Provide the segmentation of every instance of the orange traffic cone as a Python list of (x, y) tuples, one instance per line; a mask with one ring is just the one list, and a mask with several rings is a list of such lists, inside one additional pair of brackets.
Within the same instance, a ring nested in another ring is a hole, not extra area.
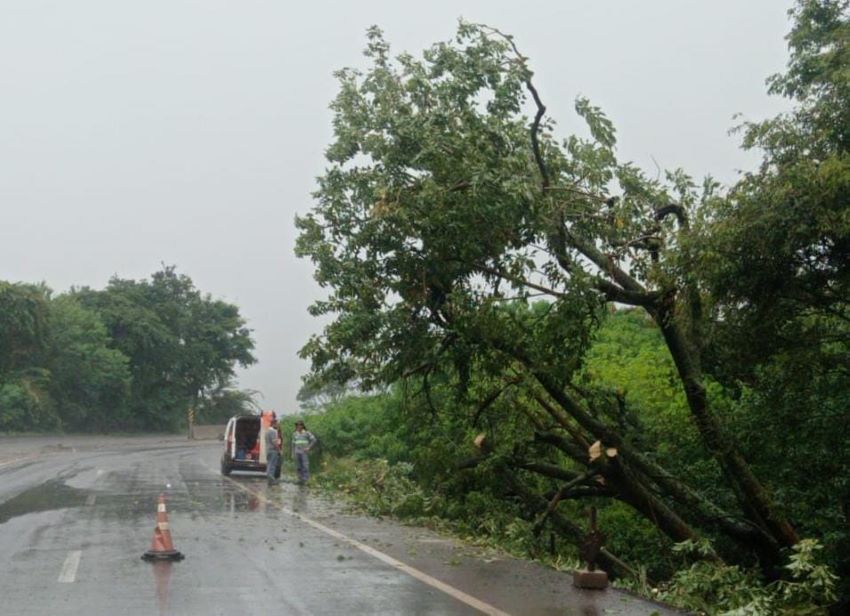
[(160, 494), (157, 512), (157, 522), (151, 544), (151, 548), (140, 558), (151, 561), (166, 560), (182, 560), (185, 555), (174, 549), (171, 537), (168, 521), (164, 494)]

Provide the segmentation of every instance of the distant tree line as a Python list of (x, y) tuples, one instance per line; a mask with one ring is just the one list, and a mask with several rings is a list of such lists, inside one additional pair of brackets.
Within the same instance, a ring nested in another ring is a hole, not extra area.
[(172, 431), (185, 424), (188, 408), (195, 407), (201, 421), (249, 407), (252, 394), (232, 388), (235, 367), (254, 364), (252, 336), (236, 305), (214, 299), (198, 290), (188, 276), (176, 272), (174, 267), (165, 267), (145, 280), (112, 279), (102, 291), (84, 287), (56, 295), (44, 284), (0, 282), (0, 431), (138, 431)]

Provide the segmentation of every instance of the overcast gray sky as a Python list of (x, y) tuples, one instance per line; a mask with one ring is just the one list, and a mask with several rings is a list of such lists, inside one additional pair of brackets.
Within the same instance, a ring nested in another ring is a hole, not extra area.
[(682, 167), (699, 177), (709, 173), (728, 183), (756, 160), (738, 150), (736, 138), (726, 135), (736, 112), (751, 120), (773, 115), (786, 104), (765, 94), (764, 79), (785, 66), (788, 0), (596, 0), (504, 0), (309, 2), (188, 0), (0, 0), (0, 280), (46, 282), (60, 292), (75, 284), (102, 288), (111, 276), (144, 278), (166, 263), (191, 276), (200, 289), (238, 304), (254, 331), (258, 364), (240, 374), (240, 385), (264, 392), (263, 406), (291, 413), (306, 364), (297, 359), (297, 350), (319, 326), (305, 310), (319, 294), (309, 264), (294, 258), (294, 216), (310, 209), (314, 179), (324, 169), (323, 152), (331, 137), (328, 104), (335, 94), (334, 69), (363, 65), (364, 32), (372, 23), (381, 26), (395, 51), (415, 51), (452, 35), (459, 17), (487, 23), (512, 34), (531, 62), (543, 98), (564, 135), (577, 125), (571, 106), (579, 93), (605, 109), (618, 128), (621, 154), (648, 169)]

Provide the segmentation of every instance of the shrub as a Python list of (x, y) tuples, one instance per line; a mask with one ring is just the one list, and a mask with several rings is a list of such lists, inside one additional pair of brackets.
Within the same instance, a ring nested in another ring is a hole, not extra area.
[(821, 545), (816, 540), (806, 539), (795, 545), (785, 567), (789, 577), (769, 584), (762, 583), (757, 573), (709, 559), (714, 554), (707, 542), (684, 542), (676, 545), (674, 551), (703, 558), (675, 574), (669, 584), (660, 592), (660, 598), (676, 605), (708, 615), (739, 616), (756, 616), (768, 614), (779, 616), (813, 616), (826, 614), (828, 606), (836, 600), (836, 577), (820, 560)]

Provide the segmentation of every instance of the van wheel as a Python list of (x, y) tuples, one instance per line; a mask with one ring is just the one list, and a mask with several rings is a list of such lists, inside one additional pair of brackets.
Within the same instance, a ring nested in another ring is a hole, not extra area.
[(221, 465), (221, 472), (223, 476), (229, 476), (231, 473), (231, 467), (227, 463), (222, 460)]

